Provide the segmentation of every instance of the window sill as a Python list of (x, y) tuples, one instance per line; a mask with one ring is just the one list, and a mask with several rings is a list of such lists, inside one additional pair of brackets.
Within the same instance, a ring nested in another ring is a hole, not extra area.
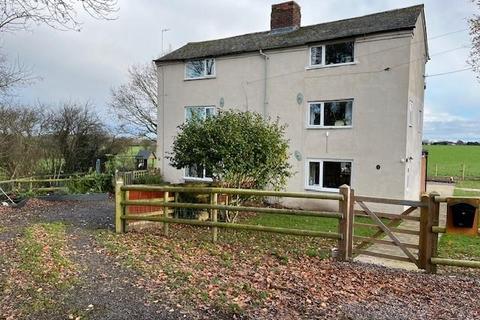
[(189, 177), (183, 177), (183, 180), (187, 182), (188, 181), (190, 181), (195, 182), (193, 181), (202, 182), (213, 182), (213, 179), (211, 178), (205, 178)]
[(217, 77), (215, 76), (203, 76), (205, 77), (191, 78), (184, 78), (184, 81), (188, 81), (201, 80), (214, 79)]
[(357, 63), (357, 61), (353, 61), (355, 62), (341, 63), (337, 64), (321, 65), (310, 65), (305, 67), (306, 70), (323, 69), (328, 68), (345, 66), (352, 65), (356, 65)]
[(327, 130), (334, 129), (332, 130), (343, 129), (351, 129), (354, 127), (352, 126), (307, 126), (306, 129), (309, 130), (318, 130), (318, 129), (323, 130)]

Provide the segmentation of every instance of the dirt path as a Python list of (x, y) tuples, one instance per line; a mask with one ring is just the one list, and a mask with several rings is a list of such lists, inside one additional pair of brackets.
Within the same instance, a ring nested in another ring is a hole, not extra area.
[[(210, 234), (208, 230), (177, 226), (171, 226), (171, 237), (165, 237), (159, 232), (130, 232), (122, 237), (107, 231), (113, 229), (113, 203), (109, 201), (40, 203), (32, 201), (30, 206), (11, 212), (0, 211), (0, 319), (161, 319), (319, 319), (478, 319), (480, 315), (480, 278), (461, 275), (430, 275), (360, 263), (339, 263), (313, 253), (306, 246), (303, 254), (299, 250), (302, 244), (313, 239), (268, 235), (257, 233), (220, 232), (219, 244), (212, 244), (208, 241)], [(39, 259), (45, 263), (38, 266)]]
[[(44, 223), (60, 222), (66, 225), (66, 234), (68, 250), (68, 255), (78, 267), (77, 278), (74, 285), (70, 288), (54, 294), (56, 302), (54, 307), (41, 310), (33, 310), (23, 311), (22, 317), (32, 319), (183, 319), (188, 318), (175, 307), (159, 300), (152, 301), (151, 296), (135, 279), (141, 278), (136, 272), (125, 267), (113, 257), (104, 253), (105, 249), (98, 245), (94, 237), (96, 230), (101, 229), (111, 229), (113, 218), (113, 203), (109, 201), (82, 202), (57, 203), (47, 208), (28, 208), (15, 210), (12, 214), (2, 216), (3, 220), (2, 227), (4, 231), (0, 233), (0, 241), (11, 246), (20, 238), (23, 229), (35, 224)], [(15, 313), (14, 306), (15, 300), (8, 301), (3, 303), (0, 298), (0, 319), (8, 319), (9, 311), (12, 320)], [(5, 262), (0, 262), (0, 270), (6, 271)]]

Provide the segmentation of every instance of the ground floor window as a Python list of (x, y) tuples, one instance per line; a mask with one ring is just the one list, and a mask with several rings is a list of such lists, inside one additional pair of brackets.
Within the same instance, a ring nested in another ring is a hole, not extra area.
[(307, 189), (314, 189), (330, 191), (334, 191), (344, 184), (351, 185), (351, 174), (352, 162), (345, 160), (308, 160), (307, 165), (307, 178), (306, 185)]
[(194, 166), (189, 166), (185, 168), (185, 178), (193, 180), (199, 179), (197, 180), (211, 180), (211, 176), (212, 176), (211, 172), (202, 165), (192, 165)]

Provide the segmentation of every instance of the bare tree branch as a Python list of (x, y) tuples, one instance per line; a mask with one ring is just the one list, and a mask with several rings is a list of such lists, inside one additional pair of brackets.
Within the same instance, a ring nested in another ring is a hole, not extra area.
[[(469, 21), (470, 29), (470, 33), (472, 41), (472, 46), (470, 56), (469, 63), (477, 74), (477, 77), (480, 81), (480, 15), (475, 13)], [(478, 7), (480, 10), (480, 0), (472, 0)]]
[(129, 79), (128, 83), (112, 89), (112, 98), (109, 107), (117, 116), (121, 123), (120, 130), (128, 134), (147, 137), (153, 140), (156, 135), (157, 126), (156, 122), (158, 105), (157, 96), (157, 79), (156, 70), (153, 63), (143, 65), (133, 66), (128, 70)]
[(40, 24), (47, 25), (53, 28), (63, 30), (79, 30), (81, 27), (81, 23), (78, 19), (78, 9), (82, 9), (95, 19), (107, 19), (105, 20), (115, 19), (114, 14), (118, 11), (117, 4), (117, 0), (0, 0), (0, 32), (11, 32), (28, 29), (31, 24)]

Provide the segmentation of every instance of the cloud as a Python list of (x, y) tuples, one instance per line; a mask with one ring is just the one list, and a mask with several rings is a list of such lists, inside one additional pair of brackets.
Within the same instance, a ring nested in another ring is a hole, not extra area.
[(437, 112), (433, 113), (428, 109), (425, 110), (424, 129), (424, 139), (433, 140), (447, 140), (454, 141), (458, 140), (469, 141), (480, 141), (480, 118), (467, 118), (460, 116), (451, 114), (447, 112)]
[[(12, 60), (19, 59), (44, 80), (17, 92), (19, 98), (23, 104), (34, 103), (38, 100), (47, 103), (55, 103), (61, 100), (92, 101), (109, 120), (106, 106), (110, 98), (110, 88), (126, 81), (128, 66), (146, 62), (158, 56), (161, 50), (161, 28), (171, 29), (165, 35), (164, 47), (178, 48), (188, 42), (212, 39), (259, 31), (268, 30), (271, 5), (282, 0), (208, 0), (200, 1), (174, 0), (119, 0), (120, 10), (116, 21), (99, 21), (82, 14), (83, 28), (81, 32), (60, 32), (44, 27), (34, 27), (32, 32), (18, 32), (14, 34), (0, 34), (0, 45)], [(478, 130), (470, 125), (480, 118), (480, 110), (477, 106), (480, 99), (480, 84), (471, 71), (436, 77), (427, 78), (427, 89), (425, 95), (425, 104), (430, 106), (430, 115), (425, 120), (425, 137), (439, 139), (456, 136), (479, 137)], [(427, 75), (463, 68), (470, 52), (465, 48), (437, 55), (432, 54), (471, 44), (467, 29), (467, 19), (477, 10), (470, 0), (449, 1), (425, 0), (425, 5), (429, 46), (432, 58), (427, 65)], [(400, 7), (418, 4), (419, 0), (371, 0), (367, 1), (349, 0), (297, 0), (302, 8), (302, 24), (306, 25), (347, 18)], [(440, 37), (436, 36), (463, 29), (463, 31)]]

